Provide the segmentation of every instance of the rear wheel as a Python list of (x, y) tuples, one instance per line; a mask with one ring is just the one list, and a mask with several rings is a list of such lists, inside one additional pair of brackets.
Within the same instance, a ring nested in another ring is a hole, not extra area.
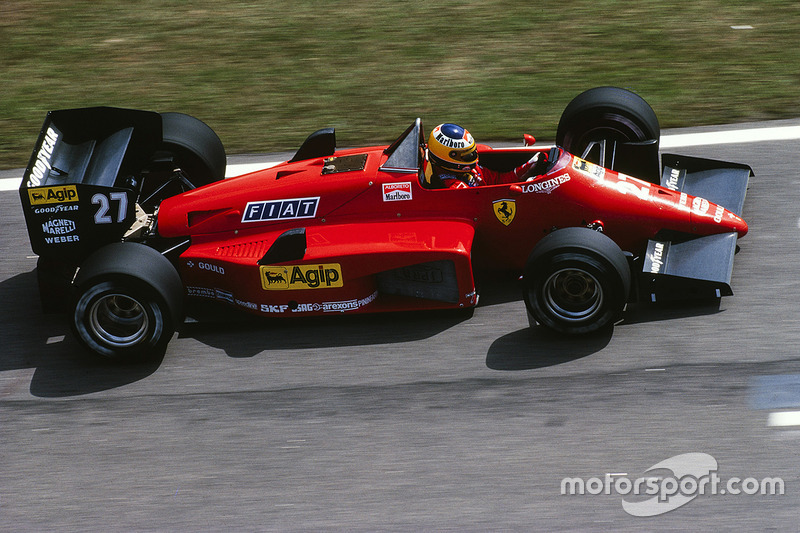
[(549, 328), (563, 333), (582, 334), (593, 332), (609, 326), (619, 318), (627, 301), (630, 285), (630, 269), (623, 253), (613, 241), (603, 234), (587, 228), (567, 228), (551, 233), (538, 244), (529, 257), (524, 276), (524, 297), (527, 308), (537, 322)]
[(115, 243), (100, 249), (87, 259), (76, 277), (77, 299), (72, 315), (72, 326), (79, 340), (94, 354), (102, 358), (123, 362), (139, 361), (161, 357), (182, 317), (183, 290), (180, 278), (171, 263), (158, 252), (143, 245), (132, 243)]
[(144, 178), (138, 203), (146, 213), (152, 213), (162, 200), (167, 198), (198, 187), (224, 179), (226, 167), (226, 156), (223, 144), (213, 130), (203, 122), (194, 117), (179, 113), (162, 113), (162, 142), (142, 172)]

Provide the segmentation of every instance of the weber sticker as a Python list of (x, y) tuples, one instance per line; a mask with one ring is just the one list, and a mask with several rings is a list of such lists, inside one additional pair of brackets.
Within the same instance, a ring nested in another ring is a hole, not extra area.
[(286, 220), (295, 219), (314, 218), (318, 207), (319, 197), (310, 197), (308, 198), (301, 198), (274, 200), (269, 201), (249, 202), (245, 208), (242, 222), (252, 222)]
[(341, 267), (337, 262), (332, 264), (273, 266), (260, 266), (261, 287), (265, 290), (291, 290), (337, 288), (343, 286)]
[(412, 191), (410, 182), (401, 182), (399, 183), (389, 183), (383, 184), (383, 202), (412, 200)]
[(28, 189), (28, 194), (31, 206), (42, 205), (79, 202), (78, 193), (75, 185), (64, 185), (62, 186), (45, 187)]

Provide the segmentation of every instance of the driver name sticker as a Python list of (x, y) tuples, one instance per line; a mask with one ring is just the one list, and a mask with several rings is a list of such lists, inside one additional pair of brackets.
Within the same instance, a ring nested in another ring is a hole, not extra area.
[(573, 164), (573, 168), (586, 174), (594, 178), (601, 180), (604, 178), (605, 173), (605, 169), (602, 167), (584, 160), (574, 156)]
[(411, 182), (402, 182), (398, 183), (387, 183), (383, 184), (383, 202), (412, 200), (412, 195)]
[(300, 265), (278, 266), (260, 266), (261, 285), (263, 290), (292, 290), (337, 288), (343, 286), (343, 282), (340, 264), (334, 263), (330, 264)]
[(273, 200), (268, 201), (248, 202), (245, 208), (242, 222), (252, 222), (286, 220), (292, 219), (315, 218), (320, 197), (310, 197), (308, 198), (300, 198)]

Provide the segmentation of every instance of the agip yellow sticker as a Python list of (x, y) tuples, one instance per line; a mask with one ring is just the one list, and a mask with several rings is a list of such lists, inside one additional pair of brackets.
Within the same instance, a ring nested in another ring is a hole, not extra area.
[(260, 273), (262, 290), (292, 290), (337, 288), (343, 286), (341, 267), (337, 262), (332, 264), (273, 266), (260, 266)]
[(65, 185), (61, 186), (57, 186), (33, 188), (28, 189), (28, 192), (31, 205), (42, 205), (60, 203), (71, 203), (79, 201), (77, 190), (75, 185)]

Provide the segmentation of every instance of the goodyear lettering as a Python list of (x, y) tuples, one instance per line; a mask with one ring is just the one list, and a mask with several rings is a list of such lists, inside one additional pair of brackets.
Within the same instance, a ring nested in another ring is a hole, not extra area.
[(678, 169), (671, 169), (670, 175), (666, 183), (666, 187), (672, 190), (678, 191), (679, 186), (679, 180), (682, 172)]
[(314, 218), (318, 207), (319, 197), (313, 197), (309, 198), (303, 198), (253, 202), (249, 202), (245, 208), (242, 222), (251, 222), (270, 221), (294, 219)]
[(290, 290), (336, 288), (343, 286), (340, 264), (319, 264), (314, 265), (272, 266), (260, 266), (262, 289), (267, 290)]
[(78, 201), (78, 193), (75, 185), (60, 186), (28, 189), (28, 193), (31, 205), (41, 205), (65, 203), (73, 203)]
[(52, 157), (53, 151), (59, 137), (59, 134), (50, 126), (42, 139), (42, 143), (30, 172), (26, 187), (38, 187), (49, 174), (52, 167), (50, 161)]
[(650, 271), (653, 275), (659, 273), (664, 263), (663, 262), (664, 244), (659, 242), (655, 243), (653, 254), (650, 256), (651, 262), (651, 267)]
[(73, 211), (77, 211), (79, 206), (77, 205), (57, 205), (50, 207), (43, 207), (34, 209), (33, 212), (36, 214), (50, 214), (64, 212)]

